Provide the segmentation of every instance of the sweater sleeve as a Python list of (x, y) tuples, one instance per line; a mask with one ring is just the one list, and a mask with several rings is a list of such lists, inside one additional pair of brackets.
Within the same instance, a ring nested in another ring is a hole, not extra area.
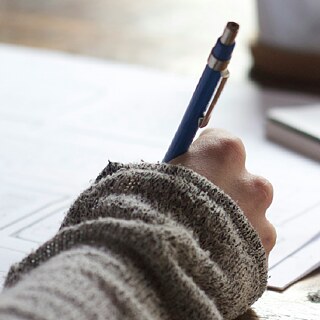
[(266, 256), (259, 237), (234, 201), (221, 190), (206, 179), (186, 168), (163, 164), (128, 164), (109, 163), (90, 188), (83, 192), (69, 210), (57, 235), (17, 265), (12, 266), (6, 279), (4, 291), (0, 299), (0, 316), (5, 315), (5, 319), (56, 319), (60, 316), (65, 319), (233, 319), (246, 311), (264, 292), (267, 280), (267, 269)]

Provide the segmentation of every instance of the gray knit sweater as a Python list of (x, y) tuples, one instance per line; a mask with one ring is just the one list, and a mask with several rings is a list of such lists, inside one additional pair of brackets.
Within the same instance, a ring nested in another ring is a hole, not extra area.
[(152, 319), (156, 320), (173, 319), (232, 319), (245, 312), (264, 292), (267, 278), (266, 256), (258, 236), (234, 201), (212, 183), (190, 170), (182, 167), (163, 164), (139, 164), (123, 165), (110, 162), (90, 188), (80, 195), (68, 212), (58, 234), (10, 270), (5, 283), (5, 289), (0, 298), (0, 319), (31, 319), (35, 320), (68, 319), (124, 319)]

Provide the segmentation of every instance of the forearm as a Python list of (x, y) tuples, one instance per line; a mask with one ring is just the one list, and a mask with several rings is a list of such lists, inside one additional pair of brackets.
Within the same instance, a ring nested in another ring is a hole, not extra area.
[[(56, 264), (57, 259), (69, 254), (69, 258), (61, 260), (61, 273), (73, 263), (74, 247), (88, 246), (103, 248), (101, 255), (128, 269), (123, 273), (126, 277), (114, 274), (116, 268), (105, 262), (101, 278), (90, 286), (95, 296), (102, 290), (105, 295), (120, 301), (122, 296), (121, 291), (133, 293), (124, 305), (138, 313), (137, 319), (143, 319), (143, 313), (156, 319), (191, 319), (196, 318), (205, 319), (232, 318), (245, 311), (263, 292), (266, 284), (266, 258), (257, 235), (233, 201), (221, 191), (205, 179), (187, 169), (163, 165), (146, 165), (124, 166), (113, 164), (108, 166), (93, 186), (82, 194), (70, 210), (64, 222), (62, 231), (51, 241), (43, 246), (20, 265), (18, 269), (12, 269), (7, 279), (7, 285), (14, 285), (21, 276), (38, 265), (30, 275), (50, 275), (49, 267)], [(28, 276), (7, 292), (23, 292), (23, 285), (27, 282), (40, 283)], [(92, 269), (82, 270), (88, 265), (82, 262), (80, 271), (71, 274), (82, 283), (81, 276)], [(69, 291), (75, 290), (80, 297), (83, 290), (73, 280), (68, 287)], [(96, 310), (103, 313), (106, 305), (97, 303)], [(118, 278), (122, 280), (111, 286), (108, 282)], [(65, 284), (62, 279), (56, 279), (57, 286)], [(135, 281), (139, 282), (141, 287), (135, 285)], [(121, 305), (114, 303), (114, 309)], [(40, 302), (42, 298), (41, 293), (38, 297)], [(131, 315), (127, 319), (136, 319)], [(111, 301), (107, 299), (106, 306)], [(55, 271), (59, 275), (59, 268)]]
[[(155, 304), (152, 289), (147, 287), (143, 276), (130, 260), (122, 256), (117, 255), (103, 247), (96, 246), (80, 245), (69, 250), (63, 251), (32, 271), (11, 289), (6, 291), (0, 301), (0, 318), (9, 320), (14, 319), (60, 319), (77, 320), (100, 319), (159, 319), (157, 312), (162, 311)], [(147, 309), (144, 304), (148, 305)]]

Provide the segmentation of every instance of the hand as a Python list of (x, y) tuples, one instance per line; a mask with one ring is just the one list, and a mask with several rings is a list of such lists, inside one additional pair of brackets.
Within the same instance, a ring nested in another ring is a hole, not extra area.
[(262, 177), (254, 175), (248, 172), (245, 167), (245, 162), (246, 154), (244, 146), (240, 139), (221, 129), (206, 129), (193, 143), (188, 151), (184, 154), (172, 160), (170, 164), (180, 164), (193, 170), (208, 179), (224, 191), (234, 200), (235, 200), (259, 235), (266, 252), (268, 256), (274, 246), (276, 239), (276, 232), (274, 226), (266, 219), (266, 211), (272, 202), (273, 194), (273, 188), (269, 181)]

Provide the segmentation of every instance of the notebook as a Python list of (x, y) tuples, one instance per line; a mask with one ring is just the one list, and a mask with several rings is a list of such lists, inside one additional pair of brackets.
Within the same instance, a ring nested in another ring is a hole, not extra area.
[[(0, 104), (0, 278), (2, 282), (11, 264), (20, 260), (27, 254), (56, 233), (63, 218), (71, 203), (92, 182), (108, 161), (133, 162), (142, 160), (152, 162), (161, 161), (180, 121), (198, 80), (145, 68), (52, 52), (35, 50), (12, 46), (0, 45), (1, 81)], [(267, 92), (248, 82), (234, 82), (231, 77), (214, 111), (210, 125), (224, 128), (241, 137), (247, 149), (247, 168), (252, 172), (263, 175), (272, 182), (275, 192), (273, 204), (268, 211), (268, 217), (278, 228), (278, 244), (270, 256), (270, 286), (283, 288), (317, 266), (320, 260), (320, 251), (313, 248), (319, 246), (320, 178), (319, 164), (279, 146), (265, 139), (263, 124), (265, 120), (264, 104), (275, 104), (275, 99), (288, 104), (294, 103), (309, 104), (318, 102), (315, 97), (298, 97), (288, 93)], [(283, 270), (288, 262), (291, 266), (284, 275)], [(301, 266), (297, 261), (305, 261)]]

